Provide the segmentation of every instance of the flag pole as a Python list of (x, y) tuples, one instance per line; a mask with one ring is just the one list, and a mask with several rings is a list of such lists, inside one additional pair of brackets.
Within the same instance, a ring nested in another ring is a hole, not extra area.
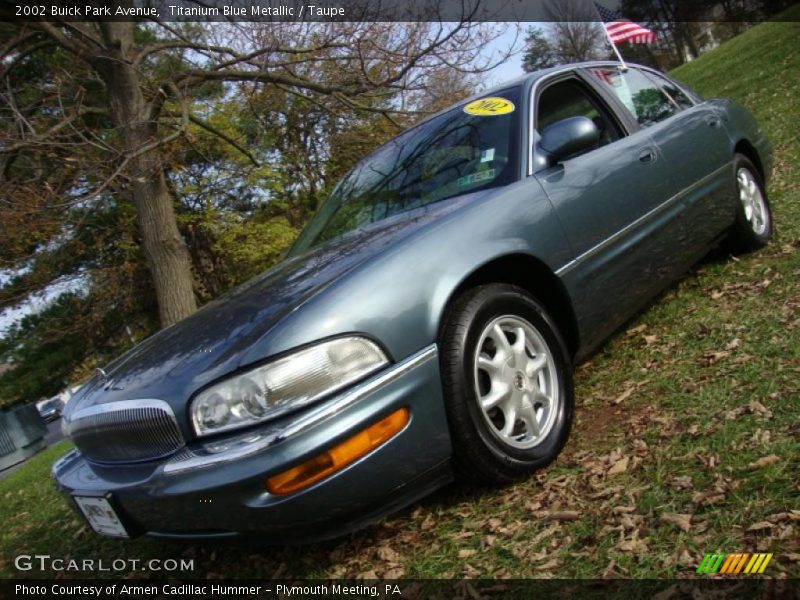
[(602, 27), (607, 39), (618, 59), (621, 65), (621, 69), (623, 72), (628, 70), (628, 67), (624, 60), (615, 43), (613, 42), (595, 2), (592, 2), (595, 11), (600, 21)]

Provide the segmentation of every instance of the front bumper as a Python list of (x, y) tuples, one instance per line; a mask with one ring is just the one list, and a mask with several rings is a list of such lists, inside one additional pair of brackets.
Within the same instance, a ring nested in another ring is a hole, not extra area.
[[(257, 534), (263, 542), (307, 541), (335, 536), (363, 526), (411, 502), (452, 480), (449, 464), (451, 448), (442, 398), (436, 347), (432, 345), (345, 392), (286, 420), (278, 426), (273, 425), (204, 443), (195, 442), (169, 459), (150, 463), (126, 465), (101, 465), (92, 463), (75, 450), (58, 460), (52, 469), (57, 488), (69, 496), (109, 496), (129, 532), (169, 538), (221, 538)], [(383, 445), (348, 466), (304, 490), (282, 497), (266, 492), (264, 479), (314, 456), (404, 406), (411, 414), (406, 427)]]

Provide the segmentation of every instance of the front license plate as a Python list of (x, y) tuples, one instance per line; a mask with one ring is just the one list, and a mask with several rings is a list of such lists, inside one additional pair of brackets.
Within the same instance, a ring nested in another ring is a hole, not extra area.
[(100, 497), (89, 497), (75, 496), (74, 499), (90, 525), (97, 533), (117, 537), (128, 538), (129, 535), (116, 513), (107, 499)]

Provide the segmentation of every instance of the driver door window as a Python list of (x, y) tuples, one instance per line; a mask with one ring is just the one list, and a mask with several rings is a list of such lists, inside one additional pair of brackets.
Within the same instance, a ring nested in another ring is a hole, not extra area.
[(581, 116), (591, 119), (597, 127), (600, 133), (599, 144), (583, 152), (590, 151), (614, 142), (624, 137), (620, 126), (598, 99), (593, 96), (585, 86), (575, 79), (569, 79), (552, 84), (544, 90), (539, 97), (536, 129), (540, 133), (550, 125), (565, 118)]

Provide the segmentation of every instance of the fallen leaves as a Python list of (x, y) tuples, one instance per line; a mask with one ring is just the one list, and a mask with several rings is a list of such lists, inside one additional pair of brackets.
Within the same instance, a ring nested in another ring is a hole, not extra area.
[(723, 298), (735, 299), (734, 298), (742, 299), (754, 294), (758, 294), (771, 285), (774, 280), (781, 280), (780, 274), (775, 274), (772, 279), (766, 277), (758, 281), (750, 281), (742, 280), (735, 282), (730, 282), (726, 283), (719, 288), (712, 290), (709, 295), (710, 299), (717, 302)]
[(606, 578), (610, 577), (614, 574), (614, 570), (616, 566), (616, 561), (615, 559), (611, 559), (611, 560), (608, 564), (602, 575), (603, 578)]
[(729, 342), (725, 347), (725, 350), (729, 351), (733, 351), (741, 345), (741, 339), (737, 338), (735, 338)]
[(674, 488), (678, 490), (689, 489), (693, 489), (693, 481), (691, 476), (674, 476), (669, 480), (669, 484)]
[(633, 381), (631, 380), (625, 381), (623, 385), (624, 389), (618, 396), (611, 400), (612, 405), (618, 405), (630, 397), (635, 392), (650, 382), (649, 378), (641, 381)]
[(604, 488), (596, 492), (590, 494), (589, 497), (591, 499), (600, 499), (607, 498), (612, 496), (617, 495), (625, 489), (623, 486), (611, 486), (613, 487)]
[(502, 535), (506, 537), (512, 537), (524, 527), (524, 523), (518, 522), (506, 522), (498, 518), (489, 518), (486, 522), (486, 527), (493, 533)]
[(676, 525), (681, 530), (685, 532), (689, 532), (691, 528), (692, 514), (665, 513), (661, 515), (660, 520), (665, 523)]
[(554, 525), (545, 529), (534, 536), (529, 542), (530, 546), (537, 546), (539, 543), (553, 535), (561, 530), (561, 527), (558, 525)]
[(700, 464), (704, 465), (708, 470), (714, 470), (720, 463), (720, 459), (719, 454), (711, 452), (705, 454), (701, 453), (696, 455), (696, 458)]
[(640, 533), (638, 529), (634, 530), (629, 538), (624, 538), (619, 542), (617, 546), (619, 550), (639, 556), (643, 556), (649, 552), (648, 538), (640, 538)]
[(400, 554), (387, 543), (378, 546), (375, 551), (375, 555), (379, 562), (360, 572), (356, 577), (359, 579), (376, 579), (380, 578), (389, 579), (397, 579), (405, 576), (405, 570), (402, 564), (404, 559)]
[(428, 531), (434, 528), (435, 524), (435, 520), (431, 514), (428, 514), (420, 524), (420, 530), (424, 531)]
[(771, 419), (773, 415), (772, 411), (759, 401), (755, 399), (751, 399), (746, 405), (742, 405), (734, 409), (724, 411), (723, 415), (726, 420), (734, 420), (744, 414), (751, 414), (758, 415), (766, 419)]
[(729, 492), (736, 489), (741, 485), (741, 481), (737, 480), (717, 474), (714, 482), (710, 488), (703, 490), (696, 490), (692, 495), (692, 502), (699, 506), (713, 505), (722, 502), (727, 496)]
[(554, 569), (560, 565), (560, 561), (556, 559), (547, 562), (534, 568), (541, 571)]
[(702, 366), (707, 367), (714, 365), (724, 359), (731, 355), (731, 351), (727, 350), (718, 350), (705, 353), (704, 355), (700, 357), (699, 362)]
[(635, 506), (617, 506), (612, 508), (612, 512), (616, 514), (624, 514), (633, 513), (637, 510)]
[(768, 419), (772, 419), (773, 413), (759, 401), (755, 399), (751, 399), (749, 403), (748, 402), (748, 407), (753, 413), (757, 413)]
[(765, 520), (775, 523), (790, 521), (800, 522), (800, 510), (793, 509), (788, 512), (782, 512), (768, 515)]
[(635, 336), (643, 332), (647, 329), (647, 324), (641, 324), (626, 330), (626, 336), (630, 337)]
[(566, 510), (562, 511), (557, 511), (546, 513), (541, 517), (545, 520), (554, 521), (576, 521), (580, 519), (580, 513), (577, 511)]
[(631, 396), (636, 389), (633, 387), (629, 387), (622, 392), (619, 396), (612, 400), (612, 404), (619, 404)]
[(628, 468), (629, 458), (626, 456), (621, 458), (612, 465), (609, 469), (607, 473), (610, 477), (611, 476), (626, 472)]
[(723, 349), (718, 349), (705, 352), (700, 358), (699, 362), (701, 366), (708, 367), (712, 366), (729, 357), (741, 346), (742, 341), (739, 337), (735, 337), (724, 345)]
[(400, 555), (394, 550), (388, 546), (380, 546), (376, 553), (379, 559), (383, 561), (397, 563), (400, 559)]
[(748, 465), (749, 469), (753, 470), (762, 468), (780, 461), (781, 459), (778, 455), (772, 454), (761, 458)]

